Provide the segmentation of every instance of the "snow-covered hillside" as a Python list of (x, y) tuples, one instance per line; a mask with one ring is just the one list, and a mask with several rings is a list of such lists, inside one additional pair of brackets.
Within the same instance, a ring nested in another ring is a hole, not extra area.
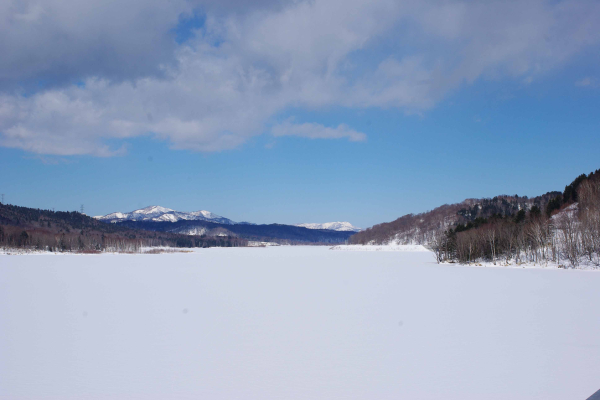
[(168, 232), (184, 234), (192, 236), (200, 236), (205, 234), (210, 230), (205, 227), (197, 227), (194, 226), (190, 227), (184, 227), (173, 229)]
[(103, 216), (96, 216), (95, 218), (104, 222), (110, 222), (112, 223), (126, 221), (143, 221), (166, 222), (176, 222), (180, 220), (201, 220), (230, 225), (235, 223), (234, 221), (205, 210), (190, 212), (184, 212), (176, 211), (172, 209), (159, 206), (150, 206), (145, 208), (140, 209), (127, 213), (116, 212)]
[(340, 231), (347, 231), (358, 232), (362, 229), (352, 225), (351, 223), (347, 222), (329, 222), (325, 223), (309, 223), (297, 224), (296, 226), (302, 227), (310, 229), (320, 229)]
[(386, 244), (390, 243), (403, 244), (426, 244), (430, 242), (435, 232), (452, 227), (458, 223), (467, 223), (478, 218), (488, 218), (494, 214), (506, 216), (514, 215), (520, 210), (528, 210), (535, 205), (544, 210), (549, 201), (562, 193), (559, 192), (549, 192), (543, 195), (529, 198), (525, 197), (501, 195), (493, 198), (467, 199), (460, 203), (450, 204), (445, 204), (430, 211), (418, 214), (407, 214), (391, 222), (378, 224), (369, 229), (363, 230), (352, 238), (352, 244)]

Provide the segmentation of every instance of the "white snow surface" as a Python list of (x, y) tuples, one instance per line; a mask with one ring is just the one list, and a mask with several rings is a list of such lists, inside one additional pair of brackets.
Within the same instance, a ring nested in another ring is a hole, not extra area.
[(397, 251), (420, 252), (429, 252), (431, 251), (421, 245), (410, 245), (390, 244), (385, 245), (338, 245), (330, 248), (332, 250), (355, 251)]
[(224, 224), (235, 224), (235, 222), (227, 218), (220, 216), (209, 211), (203, 210), (191, 212), (184, 212), (176, 211), (172, 209), (159, 206), (150, 206), (127, 213), (116, 212), (102, 216), (97, 216), (93, 218), (107, 222), (137, 221), (176, 222), (180, 220), (201, 220), (214, 222)]
[(358, 232), (362, 229), (352, 225), (351, 223), (347, 222), (329, 222), (325, 223), (308, 223), (296, 224), (295, 226), (308, 228), (309, 229), (320, 229), (340, 231), (349, 231)]
[(454, 400), (585, 399), (600, 388), (600, 274), (589, 271), (466, 267), (434, 264), (431, 253), (420, 251), (331, 251), (326, 247), (280, 247), (256, 248), (210, 248), (187, 253), (148, 255), (40, 255), (0, 256), (0, 399), (387, 399)]

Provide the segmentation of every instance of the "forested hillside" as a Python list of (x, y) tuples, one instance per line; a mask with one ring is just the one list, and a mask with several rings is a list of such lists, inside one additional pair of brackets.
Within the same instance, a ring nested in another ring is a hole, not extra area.
[(426, 244), (432, 239), (435, 232), (452, 228), (461, 225), (472, 227), (480, 225), (490, 217), (499, 217), (504, 218), (514, 216), (521, 210), (526, 211), (533, 208), (544, 209), (550, 201), (560, 196), (562, 192), (550, 192), (540, 196), (530, 198), (516, 195), (512, 196), (503, 195), (488, 199), (467, 199), (460, 203), (443, 205), (430, 211), (418, 214), (408, 214), (388, 223), (379, 224), (355, 234), (349, 239), (352, 244), (384, 244), (392, 241), (401, 244)]
[(168, 246), (173, 247), (231, 247), (246, 246), (248, 241), (272, 241), (291, 244), (314, 244), (343, 243), (351, 236), (352, 232), (308, 229), (301, 227), (280, 224), (260, 225), (245, 224), (229, 225), (206, 221), (189, 221), (183, 220), (175, 222), (129, 221), (117, 223), (106, 223), (77, 212), (66, 212), (36, 209), (0, 203), (0, 247), (56, 251), (96, 252), (105, 251), (138, 251), (142, 247)]
[(172, 233), (148, 231), (112, 224), (106, 224), (79, 212), (57, 212), (10, 205), (0, 204), (0, 247), (35, 249), (39, 250), (62, 251), (95, 252), (108, 250), (113, 251), (137, 251), (143, 246), (161, 246), (182, 247), (245, 246), (247, 242), (243, 239), (231, 237), (210, 237), (204, 238)]
[(410, 214), (391, 222), (378, 225), (352, 236), (350, 242), (356, 244), (414, 243), (427, 245), (436, 251), (438, 261), (451, 261), (470, 262), (481, 259), (495, 261), (501, 258), (506, 261), (527, 262), (563, 261), (574, 267), (583, 261), (600, 266), (600, 169), (587, 175), (582, 174), (564, 188), (564, 192), (550, 192), (538, 197), (498, 196), (491, 199), (469, 199), (459, 204), (445, 205), (428, 212), (416, 215)]
[(203, 232), (200, 237), (222, 235), (227, 235), (239, 237), (250, 240), (265, 241), (273, 241), (282, 243), (301, 244), (337, 244), (346, 242), (353, 232), (349, 231), (341, 231), (310, 229), (293, 225), (273, 224), (258, 225), (252, 224), (240, 224), (228, 225), (205, 221), (197, 221), (181, 220), (176, 222), (134, 221), (126, 221), (113, 224), (118, 226), (132, 228), (164, 232)]

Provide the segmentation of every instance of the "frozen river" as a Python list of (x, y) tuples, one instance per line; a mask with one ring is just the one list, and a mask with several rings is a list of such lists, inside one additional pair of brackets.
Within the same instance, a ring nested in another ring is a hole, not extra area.
[(344, 252), (312, 247), (264, 248), (208, 249), (186, 254), (139, 255), (50, 255), (0, 256), (0, 399), (437, 399), (541, 399), (585, 399), (600, 388), (600, 272), (437, 266), (430, 252)]

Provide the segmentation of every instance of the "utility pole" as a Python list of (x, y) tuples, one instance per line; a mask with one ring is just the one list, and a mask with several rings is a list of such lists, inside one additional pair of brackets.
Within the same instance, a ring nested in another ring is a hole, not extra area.
[(80, 211), (81, 214), (84, 214), (84, 204), (81, 204)]
[(2, 200), (2, 204), (4, 204), (4, 195), (5, 197), (4, 193), (1, 194)]

